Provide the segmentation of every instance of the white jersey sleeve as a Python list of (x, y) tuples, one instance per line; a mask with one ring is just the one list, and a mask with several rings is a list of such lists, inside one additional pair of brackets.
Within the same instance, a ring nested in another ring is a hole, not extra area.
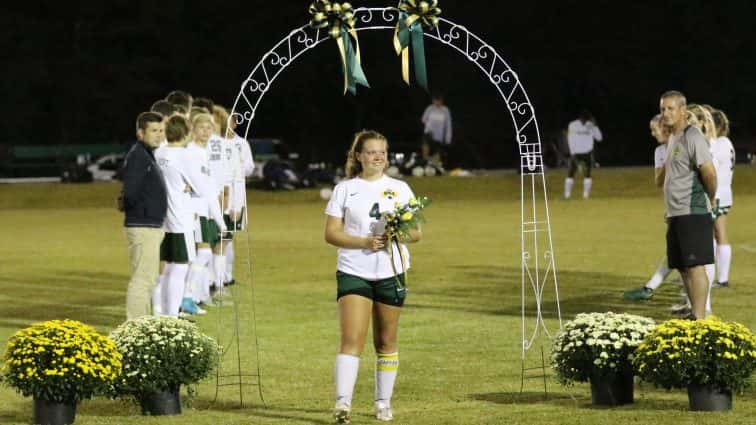
[(732, 182), (736, 157), (733, 145), (729, 138), (723, 136), (713, 141), (712, 148), (713, 161), (717, 172), (717, 186), (716, 197), (719, 201), (719, 206), (732, 206), (733, 199), (732, 192)]
[(658, 169), (659, 168), (663, 168), (666, 158), (666, 154), (667, 148), (666, 144), (661, 144), (656, 147), (654, 154), (654, 167)]

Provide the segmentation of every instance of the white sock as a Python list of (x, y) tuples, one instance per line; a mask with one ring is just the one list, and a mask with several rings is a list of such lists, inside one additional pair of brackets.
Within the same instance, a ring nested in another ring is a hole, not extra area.
[(712, 311), (711, 306), (711, 290), (714, 279), (715, 271), (715, 266), (716, 265), (712, 264), (705, 265), (705, 270), (708, 282), (707, 296), (706, 300), (705, 311), (710, 312)]
[(347, 354), (338, 354), (336, 358), (334, 374), (335, 374), (336, 392), (336, 401), (344, 403), (351, 407), (354, 388), (357, 378), (359, 367), (359, 357)]
[(186, 278), (189, 267), (187, 264), (182, 264), (168, 263), (165, 268), (166, 274), (162, 284), (162, 309), (163, 315), (178, 317), (179, 310), (183, 297)]
[(399, 359), (398, 352), (387, 354), (377, 353), (375, 380), (375, 404), (380, 403), (389, 408), (399, 365)]
[(653, 290), (657, 289), (666, 278), (666, 277), (673, 271), (669, 269), (666, 256), (659, 266), (651, 278), (645, 285), (646, 288)]
[(153, 316), (162, 316), (162, 300), (161, 289), (162, 282), (164, 278), (164, 274), (162, 274), (157, 277), (155, 286), (153, 290), (152, 299)]
[[(205, 301), (205, 298), (198, 297), (206, 292), (209, 292), (209, 287), (205, 289), (206, 284), (205, 281), (206, 271), (212, 258), (212, 251), (208, 248), (201, 248), (197, 250), (197, 254), (195, 260), (191, 266), (187, 277), (187, 281), (189, 288), (192, 292), (192, 296), (195, 301)], [(195, 298), (197, 296), (199, 299)]]
[(219, 288), (223, 287), (225, 271), (225, 267), (226, 261), (225, 255), (214, 254), (213, 256), (211, 272), (211, 278), (216, 284)]
[(592, 178), (584, 178), (583, 183), (583, 198), (586, 199), (589, 197), (592, 184)]
[(718, 276), (718, 282), (729, 282), (729, 273), (731, 261), (731, 245), (726, 244), (724, 245), (718, 245), (716, 253), (716, 257)]
[(564, 196), (565, 198), (569, 198), (571, 197), (571, 193), (574, 183), (574, 179), (569, 177), (565, 179), (564, 188)]
[(230, 282), (233, 278), (233, 265), (235, 257), (234, 256), (234, 246), (233, 242), (228, 244), (225, 253), (226, 259), (224, 279), (224, 282)]

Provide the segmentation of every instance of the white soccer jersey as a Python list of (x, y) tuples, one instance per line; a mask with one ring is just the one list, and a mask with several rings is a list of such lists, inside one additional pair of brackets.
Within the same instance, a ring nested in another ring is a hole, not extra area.
[(666, 159), (667, 145), (665, 144), (661, 144), (656, 147), (654, 154), (654, 167), (658, 169), (663, 168)]
[(190, 153), (183, 147), (166, 145), (155, 150), (155, 159), (162, 172), (166, 184), (167, 194), (167, 213), (164, 228), (167, 233), (183, 233), (188, 234), (194, 230), (194, 210), (191, 200), (191, 192), (201, 196), (201, 190), (199, 172), (192, 167), (189, 158)]
[(579, 120), (575, 120), (570, 123), (568, 127), (568, 133), (567, 137), (570, 153), (572, 155), (590, 153), (594, 148), (594, 141), (600, 142), (603, 138), (601, 131), (593, 122), (588, 121), (583, 123)]
[(229, 162), (229, 156), (231, 152), (228, 140), (214, 133), (209, 139), (206, 146), (211, 174), (215, 180), (218, 195), (224, 192), (224, 187), (231, 185), (231, 175), (232, 171)]
[(735, 151), (731, 141), (727, 137), (723, 136), (712, 141), (711, 146), (711, 151), (717, 174), (717, 186), (716, 197), (719, 201), (719, 206), (732, 206), (733, 199), (732, 192), (732, 181), (735, 162)]
[(235, 211), (239, 211), (246, 206), (246, 177), (251, 176), (254, 170), (254, 163), (250, 147), (248, 141), (234, 133), (231, 139), (231, 144), (235, 151), (239, 162), (237, 171), (235, 170), (232, 187), (231, 208)]
[[(385, 222), (380, 221), (377, 217), (379, 213), (393, 210), (397, 202), (405, 205), (414, 195), (406, 182), (386, 176), (374, 181), (368, 181), (357, 177), (343, 181), (335, 186), (331, 199), (327, 205), (325, 213), (330, 216), (342, 218), (345, 232), (350, 235), (364, 237), (383, 234), (385, 230)], [(384, 249), (377, 251), (362, 249), (353, 249), (339, 248), (337, 270), (369, 280), (379, 280), (394, 276), (388, 251)], [(399, 251), (394, 244), (393, 248), (394, 265), (398, 274), (402, 272), (402, 263)], [(409, 253), (404, 244), (400, 244), (406, 259), (405, 269), (409, 269)]]
[(201, 173), (201, 182), (199, 183), (202, 187), (201, 192), (202, 196), (193, 197), (194, 212), (199, 216), (212, 218), (222, 229), (226, 229), (220, 209), (217, 190), (217, 185), (213, 177), (208, 161), (207, 149), (194, 142), (190, 142), (186, 148), (190, 153), (188, 156), (193, 168)]

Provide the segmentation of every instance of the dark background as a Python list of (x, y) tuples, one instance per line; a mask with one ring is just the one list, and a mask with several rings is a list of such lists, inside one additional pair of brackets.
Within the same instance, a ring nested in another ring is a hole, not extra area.
[[(0, 126), (0, 145), (106, 143), (133, 141), (135, 116), (173, 89), (181, 89), (231, 107), (243, 82), (264, 53), (293, 29), (309, 22), (308, 1), (97, 1), (3, 3), (0, 12), (1, 99), (4, 125)], [(653, 144), (648, 134), (648, 121), (658, 110), (658, 94), (668, 89), (682, 90), (691, 102), (707, 103), (724, 110), (732, 121), (732, 139), (740, 153), (752, 149), (755, 126), (751, 109), (756, 89), (754, 74), (756, 34), (751, 23), (756, 16), (756, 2), (745, 1), (540, 2), (460, 1), (442, 0), (443, 17), (464, 26), (494, 47), (519, 75), (535, 108), (544, 144), (550, 143), (582, 107), (592, 111), (605, 135), (605, 142), (597, 148), (600, 162), (608, 164), (650, 164)], [(421, 131), (419, 118), (430, 97), (420, 89), (406, 87), (401, 80), (399, 59), (394, 53), (389, 30), (360, 32), (364, 68), (372, 89), (358, 88), (358, 96), (341, 96), (342, 80), (336, 44), (330, 40), (309, 51), (284, 71), (261, 103), (248, 137), (279, 137), (309, 160), (340, 161), (354, 131), (365, 127), (378, 129), (388, 136), (394, 147), (415, 147)], [(506, 105), (480, 70), (453, 49), (426, 38), (426, 49), (431, 90), (443, 92), (454, 119), (454, 132), (463, 164), (469, 167), (506, 167), (515, 165), (514, 132)], [(354, 6), (394, 6), (395, 1), (353, 1)]]

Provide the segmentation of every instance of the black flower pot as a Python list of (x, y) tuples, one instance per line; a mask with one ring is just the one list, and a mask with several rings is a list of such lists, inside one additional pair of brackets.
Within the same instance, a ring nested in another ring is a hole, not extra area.
[(65, 403), (51, 402), (34, 398), (33, 403), (33, 424), (38, 425), (66, 425), (73, 424), (75, 420), (76, 407), (76, 403)]
[(634, 389), (633, 374), (626, 372), (610, 376), (600, 376), (594, 372), (590, 377), (592, 404), (603, 406), (616, 406), (634, 403)]
[(157, 416), (172, 415), (177, 415), (181, 414), (181, 406), (178, 386), (153, 393), (144, 394), (139, 397), (140, 404), (143, 415)]
[(732, 409), (732, 392), (728, 390), (723, 390), (717, 387), (710, 385), (689, 384), (688, 389), (689, 406), (691, 411), (728, 411)]

